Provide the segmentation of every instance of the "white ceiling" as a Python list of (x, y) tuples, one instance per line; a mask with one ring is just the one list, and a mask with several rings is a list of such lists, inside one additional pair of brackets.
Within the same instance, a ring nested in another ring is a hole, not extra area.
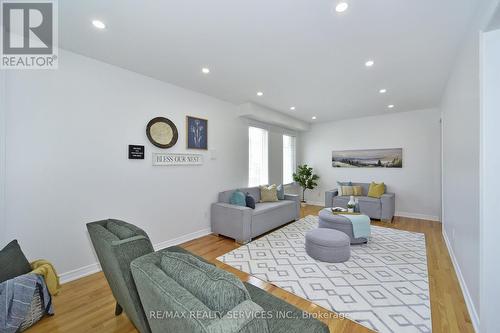
[[(315, 0), (115, 0), (59, 0), (60, 47), (143, 74), (235, 103), (255, 102), (309, 122), (314, 114), (319, 121), (340, 119), (433, 107), (438, 105), (460, 41), (475, 11), (478, 1), (466, 0), (347, 0), (350, 6), (346, 12), (338, 15), (333, 8), (337, 1)], [(91, 20), (97, 18), (106, 23), (107, 29), (100, 31), (91, 25)], [(375, 65), (368, 69), (363, 65), (367, 59), (375, 59)], [(201, 74), (201, 68), (207, 66), (212, 72), (208, 75)], [(384, 95), (377, 93), (382, 87), (389, 91)], [(388, 103), (397, 105), (392, 111), (387, 109)], [(263, 91), (265, 96), (257, 97), (256, 91)], [(296, 106), (296, 111), (290, 111), (289, 106)]]

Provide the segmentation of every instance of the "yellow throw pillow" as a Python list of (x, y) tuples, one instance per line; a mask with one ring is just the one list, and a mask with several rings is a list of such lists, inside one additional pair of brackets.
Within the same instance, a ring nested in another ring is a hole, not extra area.
[(369, 187), (368, 196), (368, 197), (379, 198), (385, 193), (385, 185), (383, 182), (379, 184), (372, 182)]
[(350, 196), (354, 195), (353, 186), (341, 186), (342, 194), (342, 196)]
[(353, 186), (353, 195), (356, 196), (361, 196), (363, 195), (363, 191), (362, 186)]
[(261, 186), (260, 189), (261, 198), (260, 202), (274, 202), (278, 201), (277, 191), (277, 187), (275, 184), (268, 186)]

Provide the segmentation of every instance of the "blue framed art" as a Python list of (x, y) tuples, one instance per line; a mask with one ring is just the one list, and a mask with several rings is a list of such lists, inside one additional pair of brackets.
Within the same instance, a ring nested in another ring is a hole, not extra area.
[(208, 150), (208, 120), (190, 116), (186, 116), (187, 149), (195, 149)]

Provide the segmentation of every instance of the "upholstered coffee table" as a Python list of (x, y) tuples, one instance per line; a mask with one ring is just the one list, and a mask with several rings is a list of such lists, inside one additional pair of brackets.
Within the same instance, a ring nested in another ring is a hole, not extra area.
[(332, 263), (340, 263), (349, 260), (350, 256), (350, 238), (343, 232), (331, 229), (317, 229), (314, 229), (306, 233), (305, 238), (305, 245), (306, 253), (311, 257), (317, 260)]
[(344, 216), (335, 214), (332, 213), (331, 208), (324, 208), (318, 213), (319, 219), (319, 228), (326, 228), (338, 230), (343, 232), (349, 236), (351, 244), (359, 244), (365, 243), (369, 240), (363, 237), (357, 238), (354, 237), (353, 228), (352, 224), (350, 220)]

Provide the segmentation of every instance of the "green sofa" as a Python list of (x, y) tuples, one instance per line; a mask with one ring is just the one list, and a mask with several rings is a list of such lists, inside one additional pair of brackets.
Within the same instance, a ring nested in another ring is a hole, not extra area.
[[(174, 246), (155, 253), (148, 235), (141, 229), (131, 224), (118, 220), (109, 219), (86, 224), (87, 228), (103, 271), (117, 303), (115, 314), (120, 315), (122, 308), (138, 330), (142, 333), (172, 332), (239, 333), (288, 333), (301, 332), (324, 333), (329, 332), (328, 327), (316, 319), (308, 318), (297, 308), (253, 285), (243, 283), (233, 275), (216, 267), (212, 264), (180, 247)], [(198, 318), (190, 316), (183, 318), (158, 318), (170, 311), (185, 312), (187, 309), (210, 315), (206, 318)], [(214, 281), (227, 283), (222, 287)], [(177, 260), (179, 256), (189, 264)], [(218, 308), (223, 303), (227, 308)], [(238, 317), (238, 312), (246, 315)], [(200, 289), (206, 294), (199, 294)]]
[(292, 333), (297, 332), (324, 333), (329, 332), (328, 327), (320, 321), (309, 317), (297, 308), (253, 285), (242, 282), (234, 275), (202, 261), (192, 254), (172, 253), (168, 249), (136, 258), (131, 264), (132, 272), (152, 333), (168, 332), (219, 333)]
[[(124, 310), (130, 320), (141, 333), (150, 333), (151, 331), (146, 317), (144, 313), (130, 269), (130, 263), (135, 259), (144, 255), (154, 252), (154, 250), (148, 235), (141, 229), (133, 225), (119, 220), (110, 219), (87, 223), (87, 228), (96, 253), (103, 271), (117, 303), (115, 314), (118, 315)], [(187, 253), (188, 252), (179, 247), (172, 247), (167, 250)]]

